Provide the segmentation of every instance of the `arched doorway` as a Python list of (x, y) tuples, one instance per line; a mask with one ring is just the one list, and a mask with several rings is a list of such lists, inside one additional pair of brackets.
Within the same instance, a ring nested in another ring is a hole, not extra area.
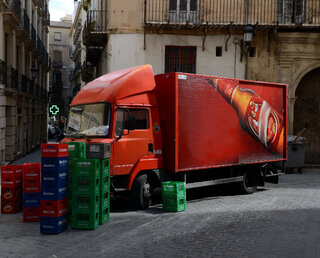
[(293, 132), (296, 136), (306, 125), (308, 125), (307, 129), (302, 136), (306, 137), (307, 141), (306, 148), (306, 157), (305, 162), (308, 164), (320, 164), (320, 67), (311, 71), (304, 76), (300, 82), (296, 90), (295, 95), (297, 97), (294, 108), (294, 115)]

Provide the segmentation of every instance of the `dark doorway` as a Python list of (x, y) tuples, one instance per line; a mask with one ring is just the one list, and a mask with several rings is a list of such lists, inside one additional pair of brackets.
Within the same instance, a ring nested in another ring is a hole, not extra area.
[(295, 104), (294, 111), (294, 121), (293, 130), (294, 135), (298, 134), (305, 126), (308, 123), (308, 127), (302, 136), (306, 137), (307, 141), (306, 148), (306, 157), (305, 162), (308, 164), (320, 164), (320, 97), (320, 68), (316, 68), (304, 76), (300, 82), (296, 90), (295, 96), (297, 97)]

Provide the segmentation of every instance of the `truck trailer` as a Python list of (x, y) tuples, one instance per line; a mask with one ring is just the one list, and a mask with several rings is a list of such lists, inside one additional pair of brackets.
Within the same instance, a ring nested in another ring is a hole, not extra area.
[(265, 182), (277, 183), (281, 171), (272, 166), (273, 162), (285, 161), (287, 157), (287, 85), (183, 73), (178, 72), (165, 74), (154, 75), (151, 65), (143, 65), (106, 74), (86, 84), (74, 98), (71, 104), (67, 127), (66, 137), (62, 142), (79, 141), (86, 141), (86, 158), (110, 158), (111, 189), (114, 194), (124, 191), (131, 192), (133, 204), (139, 209), (148, 208), (152, 201), (153, 190), (161, 186), (161, 182), (170, 180), (185, 181), (188, 188), (221, 184), (232, 184), (243, 193), (248, 194), (255, 192), (257, 186), (263, 186)]

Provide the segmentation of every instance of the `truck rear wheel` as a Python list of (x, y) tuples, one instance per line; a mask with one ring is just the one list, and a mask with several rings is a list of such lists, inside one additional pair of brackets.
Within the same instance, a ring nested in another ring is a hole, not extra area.
[(151, 204), (152, 200), (152, 188), (149, 182), (148, 183), (148, 178), (146, 174), (143, 174), (136, 177), (133, 183), (131, 191), (132, 195), (132, 200), (135, 207), (135, 208), (140, 209), (144, 209), (148, 208)]
[(255, 173), (251, 171), (249, 171), (243, 173), (243, 180), (244, 181), (240, 182), (240, 189), (241, 193), (246, 194), (251, 194), (255, 192), (257, 188), (258, 182), (257, 177)]

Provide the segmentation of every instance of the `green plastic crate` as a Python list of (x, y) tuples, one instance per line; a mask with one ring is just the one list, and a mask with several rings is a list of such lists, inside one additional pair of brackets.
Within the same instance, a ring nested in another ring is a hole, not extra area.
[(110, 177), (109, 175), (105, 175), (101, 177), (101, 190), (104, 191), (109, 191), (110, 189)]
[(168, 211), (177, 212), (186, 210), (186, 198), (184, 197), (176, 198), (170, 197), (162, 200), (163, 208), (164, 210)]
[(100, 215), (99, 224), (101, 225), (107, 222), (108, 220), (109, 222), (110, 216), (110, 207), (108, 206), (104, 206), (106, 207), (101, 207), (100, 210)]
[(168, 197), (172, 196), (175, 197), (185, 197), (186, 195), (186, 184), (185, 182), (173, 181), (169, 181), (165, 182), (162, 182), (162, 196), (165, 200)]
[(102, 160), (101, 161), (101, 174), (104, 175), (110, 175), (110, 160), (108, 159), (104, 159)]
[(101, 197), (100, 200), (101, 200), (100, 203), (100, 207), (110, 206), (110, 191), (102, 191), (100, 197)]
[(72, 177), (72, 176), (75, 172), (75, 164), (78, 159), (70, 158), (68, 160), (68, 177)]
[(95, 212), (83, 211), (79, 211), (75, 212), (73, 209), (72, 214), (71, 227), (75, 229), (96, 229), (99, 225), (100, 222), (99, 217), (99, 211)]
[(85, 151), (86, 149), (85, 142), (66, 142), (68, 145), (68, 154), (69, 158), (85, 158)]
[(90, 194), (99, 193), (100, 191), (100, 185), (101, 181), (100, 177), (81, 177), (77, 176), (72, 178), (72, 194)]
[(74, 194), (72, 197), (72, 211), (76, 213), (83, 210), (92, 212), (99, 211), (99, 209), (101, 202), (100, 198), (100, 194), (97, 193), (93, 195), (81, 194)]
[(73, 176), (84, 176), (93, 177), (100, 176), (101, 163), (99, 159), (78, 159), (74, 162), (73, 167)]

